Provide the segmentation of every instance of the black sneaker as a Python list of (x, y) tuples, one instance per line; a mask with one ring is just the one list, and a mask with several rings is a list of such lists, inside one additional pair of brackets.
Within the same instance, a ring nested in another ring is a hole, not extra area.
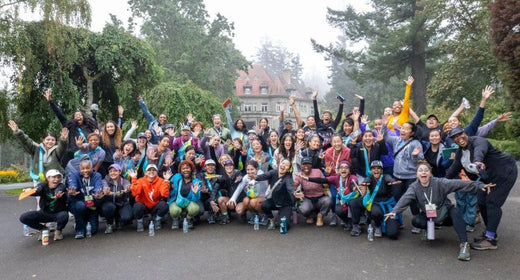
[(360, 236), (361, 232), (362, 232), (360, 226), (361, 225), (355, 224), (352, 227), (351, 234), (350, 232), (351, 236)]

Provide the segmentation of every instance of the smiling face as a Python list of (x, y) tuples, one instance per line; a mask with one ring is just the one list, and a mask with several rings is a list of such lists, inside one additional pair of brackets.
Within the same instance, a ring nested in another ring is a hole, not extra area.
[(336, 136), (333, 137), (331, 141), (332, 146), (336, 152), (338, 152), (342, 151), (343, 147), (343, 142), (341, 137), (336, 135)]
[(246, 168), (247, 175), (250, 177), (251, 177), (257, 174), (258, 170), (258, 169), (253, 166), (254, 165), (248, 164)]
[(293, 142), (293, 141), (292, 137), (288, 137), (290, 136), (286, 137), (285, 136), (283, 144), (285, 149), (288, 150), (290, 150), (292, 146)]
[(147, 143), (148, 142), (147, 138), (141, 137), (140, 136), (137, 140), (139, 147), (144, 147)]
[(134, 148), (134, 146), (132, 144), (128, 143), (123, 146), (123, 153), (126, 155), (128, 155), (133, 152)]
[(432, 176), (430, 169), (428, 166), (429, 165), (421, 164), (420, 164), (417, 169), (417, 177), (422, 186), (427, 187)]
[(265, 119), (261, 119), (259, 123), (261, 129), (263, 129), (267, 128), (268, 124), (267, 120)]
[(353, 126), (348, 122), (344, 121), (342, 129), (343, 131), (346, 135), (350, 135), (351, 134), (353, 130)]
[(261, 143), (257, 140), (256, 140), (251, 143), (251, 147), (254, 153), (257, 154), (261, 153), (262, 151), (262, 147)]
[(150, 141), (152, 137), (152, 133), (151, 130), (146, 130), (145, 133), (147, 137), (147, 140)]
[(215, 115), (213, 118), (213, 125), (218, 128), (219, 127), (221, 126), (221, 117), (219, 115)]
[(211, 140), (210, 145), (214, 147), (215, 148), (219, 145), (220, 141), (220, 136), (218, 135), (216, 135), (212, 137)]
[(44, 147), (48, 150), (49, 149), (56, 145), (56, 138), (52, 136), (49, 135), (45, 137), (42, 142)]
[(278, 141), (278, 134), (276, 132), (272, 131), (269, 135), (269, 140), (272, 146), (277, 145)]
[(236, 121), (236, 127), (240, 130), (244, 128), (244, 124), (242, 120), (240, 119)]
[(228, 174), (232, 174), (234, 170), (234, 165), (232, 164), (226, 164), (224, 167), (226, 173)]
[(181, 134), (180, 132), (181, 137), (181, 141), (184, 142), (188, 141), (190, 139), (190, 135), (191, 135), (189, 130), (181, 130)]
[(195, 150), (191, 149), (185, 153), (185, 159), (188, 160), (192, 160), (193, 162), (194, 158), (195, 160), (196, 154)]
[(330, 123), (332, 118), (332, 114), (329, 112), (327, 111), (323, 113), (322, 120), (324, 124), (326, 124)]
[(289, 160), (285, 159), (283, 160), (282, 160), (278, 168), (278, 173), (282, 175), (287, 173), (290, 169), (291, 164)]
[(350, 174), (350, 170), (349, 165), (345, 163), (341, 163), (339, 167), (339, 173), (341, 177), (345, 178)]
[(309, 175), (311, 173), (312, 169), (312, 164), (310, 163), (305, 163), (303, 164), (302, 165), (302, 172), (307, 175)]
[(168, 137), (163, 137), (165, 138), (162, 138), (159, 144), (162, 149), (165, 149), (169, 147), (169, 143), (170, 141)]
[(98, 135), (92, 134), (88, 139), (89, 146), (90, 150), (92, 150), (96, 149), (99, 145), (100, 140)]
[(374, 141), (374, 136), (372, 132), (371, 131), (367, 131), (363, 134), (362, 141), (366, 148), (367, 147), (371, 147), (373, 145)]
[(164, 114), (160, 114), (158, 118), (158, 120), (160, 124), (161, 125), (162, 125), (166, 124), (167, 120), (167, 116)]
[(190, 178), (192, 173), (192, 169), (191, 168), (188, 164), (183, 164), (180, 170), (183, 177), (184, 178)]
[(93, 171), (92, 164), (90, 161), (82, 161), (80, 164), (80, 173), (83, 178), (89, 178), (91, 175)]
[(310, 139), (309, 143), (309, 147), (314, 150), (315, 150), (319, 149), (320, 145), (320, 140), (318, 136), (314, 136)]
[(400, 114), (402, 110), (402, 106), (400, 102), (398, 101), (394, 101), (392, 107), (392, 112), (395, 116), (396, 115)]
[(152, 181), (156, 178), (158, 173), (156, 169), (154, 168), (148, 168), (150, 169), (146, 170), (145, 175), (147, 179), (150, 182), (154, 182)]
[(432, 130), (429, 135), (429, 142), (434, 145), (438, 145), (441, 141), (441, 138), (440, 131), (436, 130)]
[(439, 124), (437, 119), (432, 116), (433, 117), (428, 118), (426, 122), (426, 126), (430, 129), (432, 129), (436, 128)]
[(114, 181), (118, 180), (120, 175), (121, 175), (121, 171), (120, 171), (115, 168), (110, 168), (109, 171), (109, 177)]
[(400, 131), (400, 135), (401, 139), (406, 141), (406, 140), (410, 139), (413, 135), (412, 128), (411, 124), (407, 123), (406, 123), (402, 125)]
[(209, 165), (205, 165), (206, 171), (206, 172), (210, 174), (214, 173), (215, 169), (216, 171), (216, 166), (213, 164), (207, 164)]
[(307, 127), (312, 128), (316, 127), (315, 126), (315, 118), (312, 116), (308, 116), (310, 117), (307, 117), (306, 123)]
[(381, 119), (378, 119), (374, 120), (374, 128), (378, 131), (380, 131), (383, 125), (383, 121)]
[(76, 112), (75, 112), (73, 116), (76, 121), (77, 119), (78, 124), (81, 125), (83, 124), (84, 118), (82, 113), (78, 111)]
[(461, 124), (460, 120), (456, 117), (450, 117), (448, 120), (448, 122), (451, 128), (453, 128), (461, 126)]
[(384, 110), (383, 116), (384, 115), (386, 117), (387, 117), (391, 116), (393, 111), (392, 108), (388, 107), (387, 106)]
[(107, 133), (107, 134), (111, 136), (115, 134), (116, 128), (114, 124), (115, 123), (109, 122), (105, 125), (105, 129)]
[(458, 134), (453, 137), (452, 138), (455, 143), (459, 146), (465, 149), (468, 144), (468, 137), (466, 133), (463, 132)]
[(373, 176), (377, 181), (379, 179), (383, 171), (384, 170), (380, 167), (374, 167), (372, 169), (371, 167), (371, 171)]
[(54, 175), (56, 176), (51, 176), (46, 178), (48, 183), (49, 188), (52, 189), (56, 188), (58, 185), (62, 180), (62, 176), (60, 175)]
[(300, 128), (296, 131), (295, 136), (296, 134), (296, 139), (299, 140), (304, 140), (305, 136), (305, 131), (302, 129)]

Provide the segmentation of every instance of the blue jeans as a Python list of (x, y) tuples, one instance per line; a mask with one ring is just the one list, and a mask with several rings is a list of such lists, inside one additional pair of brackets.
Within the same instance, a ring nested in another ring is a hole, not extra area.
[(92, 235), (97, 233), (99, 225), (98, 214), (97, 210), (88, 209), (85, 205), (85, 201), (81, 200), (77, 200), (69, 202), (70, 211), (74, 216), (76, 224), (75, 228), (76, 234), (85, 234), (86, 226), (87, 222), (90, 222)]
[(477, 212), (476, 208), (477, 204), (477, 194), (466, 193), (460, 192), (455, 193), (456, 204), (459, 211), (462, 215), (464, 221), (466, 225), (474, 226)]

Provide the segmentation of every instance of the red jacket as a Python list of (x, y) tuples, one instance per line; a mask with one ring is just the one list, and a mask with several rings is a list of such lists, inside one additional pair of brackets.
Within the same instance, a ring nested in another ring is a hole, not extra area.
[(169, 197), (169, 183), (163, 179), (157, 176), (150, 184), (147, 177), (143, 177), (139, 179), (133, 178), (132, 181), (132, 194), (135, 198), (136, 202), (140, 202), (146, 205), (147, 208), (151, 208), (160, 202), (160, 201)]
[(325, 167), (329, 166), (332, 163), (334, 163), (334, 167), (329, 175), (336, 175), (336, 168), (339, 168), (340, 162), (345, 160), (349, 162), (349, 166), (351, 162), (350, 154), (350, 150), (348, 147), (344, 146), (343, 145), (341, 153), (337, 153), (335, 152), (333, 147), (328, 148), (325, 152), (324, 161)]

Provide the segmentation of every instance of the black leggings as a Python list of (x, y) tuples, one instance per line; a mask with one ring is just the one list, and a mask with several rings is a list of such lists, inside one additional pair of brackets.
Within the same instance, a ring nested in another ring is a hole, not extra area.
[[(366, 210), (363, 204), (363, 198), (358, 198), (350, 201), (350, 208), (352, 215), (352, 224), (359, 224), (361, 214)], [(374, 223), (376, 227), (381, 227), (383, 223), (384, 219), (384, 213), (381, 207), (377, 203), (373, 203), (371, 210), (369, 213), (369, 217)], [(399, 230), (400, 224), (398, 220), (394, 219), (387, 219), (385, 229), (386, 229), (385, 233), (389, 238), (396, 239), (399, 235), (400, 231)]]
[[(464, 221), (460, 212), (455, 206), (451, 206), (448, 210), (448, 217), (444, 221), (440, 223), (436, 223), (436, 225), (452, 226), (456, 232), (458, 236), (460, 243), (467, 242), (467, 235)], [(427, 222), (428, 220), (425, 212), (421, 212), (412, 219), (412, 225), (418, 228), (425, 229), (427, 228)]]
[(274, 216), (272, 212), (274, 210), (279, 210), (279, 215), (278, 213), (279, 218), (285, 217), (287, 222), (287, 228), (289, 229), (291, 225), (292, 206), (285, 206), (277, 207), (272, 199), (268, 199), (262, 203), (261, 206), (262, 211), (266, 214), (268, 218), (273, 218)]

